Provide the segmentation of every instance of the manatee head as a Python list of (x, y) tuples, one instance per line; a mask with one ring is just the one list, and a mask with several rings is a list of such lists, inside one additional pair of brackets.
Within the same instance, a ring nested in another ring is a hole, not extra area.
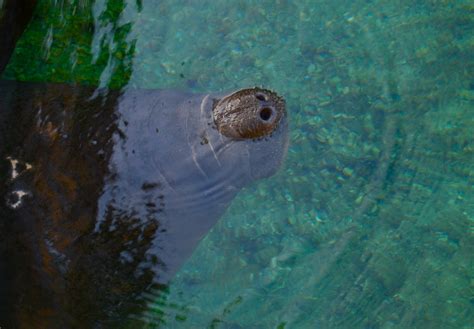
[(271, 176), (279, 169), (286, 155), (288, 146), (288, 121), (284, 99), (272, 91), (256, 87), (254, 88), (242, 89), (224, 96), (214, 102), (212, 113), (214, 123), (220, 134), (239, 145), (241, 149), (245, 149), (249, 161), (250, 177), (253, 180)]

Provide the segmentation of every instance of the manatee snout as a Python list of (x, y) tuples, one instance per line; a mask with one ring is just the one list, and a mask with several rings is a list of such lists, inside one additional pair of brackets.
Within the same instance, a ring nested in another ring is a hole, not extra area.
[(226, 96), (216, 102), (213, 108), (214, 121), (220, 133), (227, 137), (235, 139), (252, 139), (264, 137), (271, 134), (279, 125), (286, 112), (284, 99), (273, 92), (269, 90), (256, 87), (255, 88), (243, 89)]

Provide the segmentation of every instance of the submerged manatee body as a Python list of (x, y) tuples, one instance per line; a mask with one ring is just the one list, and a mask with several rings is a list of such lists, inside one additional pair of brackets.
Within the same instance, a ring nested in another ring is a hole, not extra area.
[(284, 159), (288, 143), (287, 120), (284, 101), (274, 93), (264, 89), (252, 88), (226, 94), (193, 94), (176, 91), (141, 90), (109, 91), (63, 85), (22, 83), (0, 80), (0, 199), (0, 283), (2, 324), (14, 328), (121, 328), (133, 318), (140, 318), (154, 291), (167, 283), (203, 237), (221, 216), (238, 191), (253, 181), (275, 174)]

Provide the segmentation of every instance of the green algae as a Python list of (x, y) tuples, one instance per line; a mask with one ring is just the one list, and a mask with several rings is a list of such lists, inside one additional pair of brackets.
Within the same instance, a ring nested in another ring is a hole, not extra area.
[[(107, 86), (113, 88), (119, 88), (127, 84), (131, 72), (131, 63), (134, 53), (134, 45), (124, 42), (132, 25), (119, 21), (125, 6), (125, 2), (121, 0), (108, 2), (100, 16), (94, 17), (92, 5), (94, 1), (88, 0), (61, 1), (43, 0), (38, 3), (35, 13), (26, 32), (17, 44), (16, 50), (5, 73), (3, 78), (26, 81), (74, 82), (86, 85), (99, 85), (103, 73), (108, 67), (113, 67)], [(94, 33), (104, 25), (110, 25), (113, 33), (113, 39), (108, 44), (106, 38), (102, 38), (94, 48)]]
[(242, 192), (170, 286), (170, 290), (150, 311), (163, 328), (470, 328), (474, 322), (474, 91), (474, 6), (468, 1), (282, 1), (105, 1), (52, 1), (42, 0), (4, 75), (8, 79), (81, 83), (119, 88), (125, 85), (150, 88), (178, 87), (197, 91), (226, 90), (249, 85), (265, 85), (286, 96), (291, 119), (291, 144), (285, 168), (276, 176)]

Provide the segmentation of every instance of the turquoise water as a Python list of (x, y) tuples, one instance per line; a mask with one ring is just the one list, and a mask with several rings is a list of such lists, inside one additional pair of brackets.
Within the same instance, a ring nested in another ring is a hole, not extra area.
[(150, 312), (150, 319), (168, 328), (474, 328), (474, 72), (474, 4), (470, 1), (163, 1), (141, 0), (53, 1), (40, 0), (33, 20), (22, 38), (3, 77), (19, 80), (69, 82), (111, 87), (178, 88), (197, 92), (229, 90), (258, 84), (276, 90), (286, 98), (291, 120), (291, 144), (285, 165), (278, 175), (242, 191), (219, 223), (205, 239)]

